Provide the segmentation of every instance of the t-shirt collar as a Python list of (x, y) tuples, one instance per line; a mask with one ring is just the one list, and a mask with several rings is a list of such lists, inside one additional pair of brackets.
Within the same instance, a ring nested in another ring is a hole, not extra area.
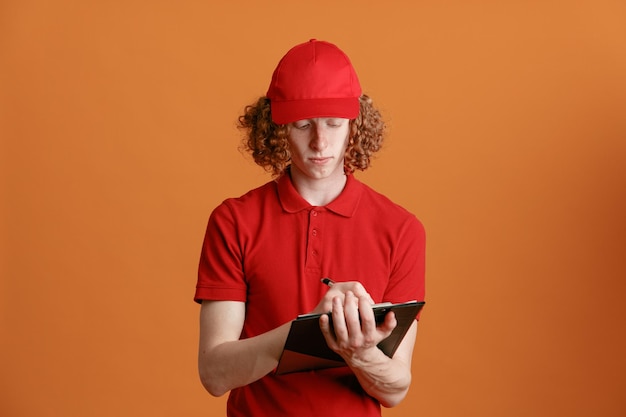
[[(345, 217), (349, 217), (353, 216), (358, 206), (361, 194), (361, 183), (355, 179), (352, 174), (347, 174), (347, 180), (344, 188), (339, 196), (325, 207), (327, 209), (335, 213)], [(288, 171), (277, 179), (277, 184), (278, 196), (282, 207), (286, 212), (294, 213), (312, 208), (312, 206), (298, 193), (293, 184)]]

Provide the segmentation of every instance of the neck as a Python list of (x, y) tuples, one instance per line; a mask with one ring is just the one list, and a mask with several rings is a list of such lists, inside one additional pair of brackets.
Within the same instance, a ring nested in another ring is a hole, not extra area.
[(294, 186), (298, 192), (307, 202), (313, 206), (325, 206), (337, 198), (343, 190), (347, 181), (347, 176), (342, 172), (338, 175), (334, 175), (326, 178), (318, 179), (313, 179), (301, 174), (294, 166), (290, 171), (291, 179)]

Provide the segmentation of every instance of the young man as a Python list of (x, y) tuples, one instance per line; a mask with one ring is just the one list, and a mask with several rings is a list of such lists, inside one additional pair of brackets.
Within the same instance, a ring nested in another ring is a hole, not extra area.
[[(200, 321), (199, 372), (204, 387), (217, 397), (229, 391), (228, 416), (380, 416), (380, 406), (393, 407), (405, 397), (411, 381), (411, 359), (417, 328), (415, 321), (392, 358), (388, 358), (376, 345), (390, 334), (397, 322), (391, 312), (377, 328), (370, 304), (381, 302), (399, 302), (424, 299), (424, 229), (416, 217), (354, 178), (353, 171), (368, 169), (371, 156), (381, 148), (384, 125), (370, 98), (362, 93), (359, 81), (348, 57), (332, 43), (313, 40), (296, 46), (283, 57), (274, 72), (267, 95), (248, 107), (238, 121), (247, 134), (244, 144), (258, 164), (274, 174), (276, 179), (235, 199), (227, 199), (211, 213), (201, 255), (195, 300), (202, 303)], [(334, 332), (330, 330), (326, 314), (319, 322), (329, 347), (345, 359), (346, 367), (279, 375), (275, 371), (292, 321), (298, 314), (332, 312)], [(336, 283), (328, 288), (319, 281), (330, 276)]]

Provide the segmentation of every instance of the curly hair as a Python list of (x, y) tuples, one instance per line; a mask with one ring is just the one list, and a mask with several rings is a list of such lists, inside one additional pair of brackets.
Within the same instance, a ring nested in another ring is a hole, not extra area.
[[(282, 175), (291, 162), (291, 156), (288, 143), (289, 125), (279, 125), (272, 122), (269, 98), (262, 96), (254, 104), (246, 106), (244, 113), (238, 119), (238, 128), (244, 130), (246, 134), (242, 142), (242, 149), (250, 153), (257, 164), (277, 177)], [(344, 168), (347, 173), (352, 173), (356, 170), (365, 171), (370, 165), (372, 156), (381, 149), (384, 136), (385, 124), (379, 111), (374, 107), (372, 99), (365, 94), (360, 97), (360, 112), (356, 119), (350, 121), (349, 141), (344, 160)]]

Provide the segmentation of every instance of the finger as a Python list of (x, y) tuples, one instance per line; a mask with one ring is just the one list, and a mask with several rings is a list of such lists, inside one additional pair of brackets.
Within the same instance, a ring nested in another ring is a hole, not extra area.
[(333, 301), (331, 300), (336, 297), (340, 297), (343, 302), (345, 295), (345, 289), (343, 289), (343, 286), (339, 284), (335, 284), (327, 290), (326, 295), (325, 293), (325, 298), (328, 298), (329, 301)]
[(343, 292), (333, 288), (329, 288), (326, 293), (313, 311), (315, 313), (326, 313), (332, 311), (333, 301), (334, 297), (339, 297), (342, 303), (345, 296)]
[(373, 304), (374, 302), (372, 298), (363, 285), (359, 282), (354, 281), (356, 282), (352, 282), (352, 286), (351, 290), (354, 294), (354, 295), (360, 299), (363, 298), (367, 299), (369, 302)]
[(377, 329), (381, 334), (384, 339), (390, 335), (397, 325), (397, 320), (394, 312), (390, 310), (385, 316), (383, 323)]
[(335, 335), (330, 325), (330, 317), (326, 314), (321, 314), (319, 322), (320, 328), (325, 339), (327, 343), (331, 348), (336, 345), (336, 340)]
[(376, 322), (374, 313), (372, 307), (372, 305), (367, 298), (359, 298), (359, 309), (360, 319), (362, 332), (370, 337), (376, 334)]
[(334, 297), (332, 301), (332, 315), (334, 336), (336, 341), (340, 344), (348, 339), (348, 332), (346, 327), (344, 311), (344, 300), (339, 297)]
[(348, 336), (352, 343), (356, 343), (360, 341), (362, 332), (359, 308), (359, 299), (350, 291), (346, 293), (346, 297), (344, 301), (344, 311), (345, 321), (348, 333)]
[(332, 285), (331, 289), (326, 292), (332, 294), (332, 296), (339, 294), (343, 295), (349, 291), (351, 291), (357, 298), (366, 297), (374, 305), (374, 301), (363, 285), (357, 281), (348, 281), (346, 282), (337, 282)]

